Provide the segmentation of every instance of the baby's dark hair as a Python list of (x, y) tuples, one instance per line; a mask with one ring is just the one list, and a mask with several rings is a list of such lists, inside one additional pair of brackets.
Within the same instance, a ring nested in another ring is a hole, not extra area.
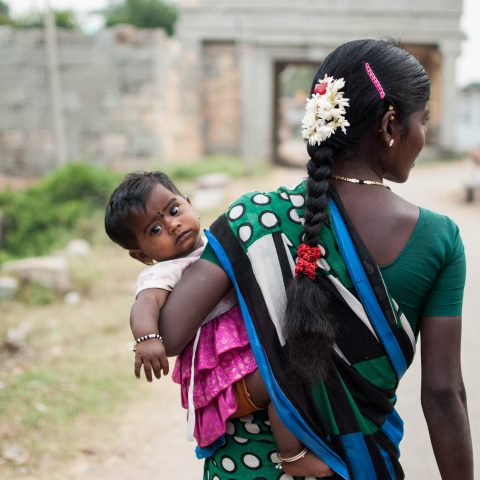
[[(331, 171), (336, 159), (342, 157), (347, 159), (354, 155), (362, 142), (374, 128), (378, 129), (379, 121), (388, 110), (389, 106), (393, 106), (403, 134), (407, 133), (411, 114), (425, 107), (430, 95), (430, 81), (424, 69), (412, 55), (391, 41), (366, 39), (345, 43), (328, 55), (315, 76), (311, 91), (326, 74), (331, 77), (345, 80), (344, 97), (349, 99), (350, 106), (346, 108), (346, 119), (350, 125), (344, 134), (340, 129), (319, 145), (306, 145), (310, 159), (307, 164), (308, 173), (303, 232), (303, 242), (310, 246), (318, 246), (320, 233), (328, 214), (327, 210)], [(288, 286), (284, 328), (288, 358), (295, 371), (306, 380), (321, 377), (326, 377), (330, 362), (332, 349), (335, 339), (335, 325), (328, 313), (328, 298), (313, 280), (303, 274), (294, 278)], [(383, 99), (368, 73), (364, 63), (368, 63), (382, 87), (385, 95)]]
[(145, 211), (148, 198), (155, 185), (159, 184), (176, 194), (181, 195), (181, 193), (172, 181), (165, 173), (157, 171), (148, 172), (144, 171), (139, 171), (127, 174), (125, 178), (112, 193), (105, 212), (105, 230), (110, 239), (122, 247), (129, 250), (138, 247), (135, 235), (131, 227), (131, 223), (136, 211)]

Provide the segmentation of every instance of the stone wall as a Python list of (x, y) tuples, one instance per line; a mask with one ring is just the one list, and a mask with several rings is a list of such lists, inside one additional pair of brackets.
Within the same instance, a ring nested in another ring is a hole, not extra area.
[(205, 150), (209, 153), (230, 153), (239, 154), (240, 124), (240, 82), (237, 58), (237, 46), (232, 42), (208, 42), (203, 45), (203, 82), (204, 87), (203, 104)]
[[(176, 41), (165, 37), (162, 30), (139, 30), (124, 26), (106, 30), (94, 37), (87, 37), (80, 33), (58, 30), (60, 77), (62, 88), (62, 108), (65, 122), (67, 159), (85, 160), (98, 164), (124, 167), (129, 169), (144, 167), (150, 162), (157, 165), (178, 158), (197, 157), (203, 149), (197, 119), (190, 114), (183, 90), (189, 63), (196, 61), (187, 55)], [(44, 33), (42, 29), (16, 30), (9, 27), (0, 27), (0, 173), (24, 175), (45, 173), (55, 166), (54, 138)]]

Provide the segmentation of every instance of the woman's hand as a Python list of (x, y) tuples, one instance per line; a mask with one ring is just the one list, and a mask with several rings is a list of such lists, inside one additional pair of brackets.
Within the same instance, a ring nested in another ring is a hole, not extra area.
[(303, 477), (313, 477), (320, 478), (332, 476), (334, 473), (328, 466), (328, 465), (309, 451), (304, 457), (294, 462), (282, 464), (282, 470), (289, 475)]

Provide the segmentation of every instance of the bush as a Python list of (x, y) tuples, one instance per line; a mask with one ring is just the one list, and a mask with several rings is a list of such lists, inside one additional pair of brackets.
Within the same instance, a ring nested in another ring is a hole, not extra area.
[(214, 173), (226, 173), (235, 178), (242, 177), (245, 173), (245, 167), (241, 159), (237, 156), (219, 155), (210, 155), (199, 160), (182, 162), (182, 160), (171, 166), (167, 165), (159, 170), (164, 170), (175, 182), (194, 179), (199, 176)]
[(54, 21), (56, 26), (66, 29), (73, 30), (77, 28), (77, 23), (75, 15), (72, 10), (54, 10)]
[(0, 194), (0, 210), (2, 214), (2, 237), (0, 241), (0, 260), (43, 254), (64, 245), (67, 240), (73, 238), (77, 233), (76, 228), (81, 218), (90, 217), (97, 211), (104, 208), (112, 191), (121, 179), (118, 175), (106, 170), (82, 164), (71, 164), (45, 177), (40, 183), (21, 192), (6, 191)]
[(171, 36), (174, 31), (174, 26), (178, 16), (175, 7), (161, 0), (125, 0), (122, 4), (114, 6), (107, 11), (106, 22), (107, 27), (119, 24), (126, 23), (131, 24), (139, 28), (163, 28)]
[[(8, 16), (8, 23), (19, 29), (36, 28), (44, 28), (45, 14), (39, 11), (33, 11), (28, 14), (23, 16), (12, 19)], [(56, 26), (66, 29), (73, 30), (77, 28), (77, 21), (74, 12), (70, 10), (53, 10), (54, 22)]]
[(4, 1), (0, 0), (0, 15), (3, 15), (8, 16), (9, 14), (9, 7)]
[(9, 15), (9, 7), (6, 3), (1, 0), (0, 1), (0, 25), (10, 25), (11, 23), (11, 19)]

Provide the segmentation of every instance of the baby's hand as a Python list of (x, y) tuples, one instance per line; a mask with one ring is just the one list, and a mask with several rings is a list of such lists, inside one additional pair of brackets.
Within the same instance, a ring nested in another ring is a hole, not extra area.
[(143, 364), (146, 379), (151, 383), (153, 379), (152, 374), (152, 369), (156, 378), (160, 380), (162, 370), (164, 375), (168, 374), (169, 366), (165, 348), (162, 342), (157, 339), (150, 339), (139, 343), (136, 347), (134, 368), (135, 376), (139, 379), (141, 375), (141, 368)]

